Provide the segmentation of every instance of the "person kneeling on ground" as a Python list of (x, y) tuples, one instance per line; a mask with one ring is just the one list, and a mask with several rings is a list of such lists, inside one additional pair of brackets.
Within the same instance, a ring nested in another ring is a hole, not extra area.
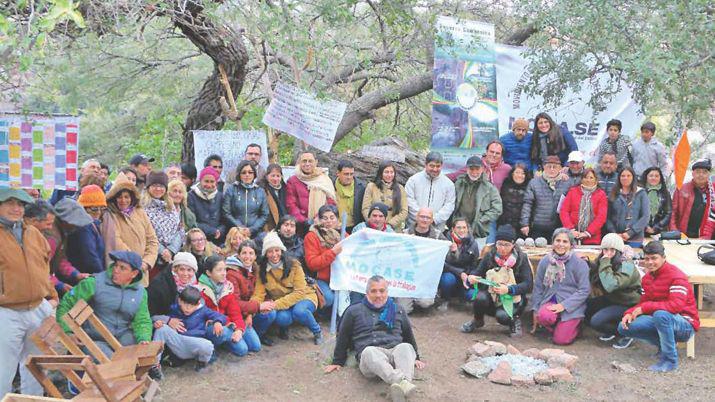
[(532, 333), (535, 332), (537, 324), (544, 326), (552, 335), (553, 343), (559, 345), (567, 345), (572, 343), (578, 334), (579, 325), (583, 319), (586, 308), (586, 301), (590, 292), (589, 271), (588, 264), (576, 255), (573, 249), (576, 241), (571, 231), (565, 228), (555, 229), (552, 240), (553, 250), (540, 261), (535, 279), (532, 303), (534, 318)]
[(318, 298), (314, 289), (308, 286), (303, 269), (298, 261), (286, 255), (286, 249), (275, 232), (269, 232), (264, 239), (262, 252), (263, 257), (259, 265), (258, 280), (251, 300), (259, 303), (260, 313), (254, 317), (254, 326), (260, 337), (263, 337), (274, 322), (279, 326), (281, 339), (288, 339), (287, 330), (295, 320), (313, 332), (314, 342), (317, 346), (323, 342), (322, 331), (313, 314), (318, 306)]
[[(184, 325), (184, 330), (180, 332), (180, 336), (184, 338), (184, 346), (187, 347), (187, 352), (191, 351), (197, 359), (195, 371), (203, 373), (208, 371), (208, 365), (215, 360), (214, 345), (218, 347), (226, 344), (230, 346), (232, 340), (230, 336), (223, 336), (229, 331), (233, 332), (231, 328), (225, 326), (227, 322), (227, 317), (201, 304), (202, 298), (201, 291), (196, 287), (188, 286), (179, 294), (177, 303), (173, 305), (168, 319), (179, 319)], [(179, 355), (176, 350), (171, 349), (175, 354)]]
[(351, 345), (355, 352), (361, 373), (369, 378), (378, 377), (391, 386), (390, 390), (393, 401), (404, 400), (416, 388), (412, 383), (415, 367), (422, 370), (426, 364), (419, 359), (416, 342), (409, 319), (403, 308), (388, 297), (388, 283), (383, 277), (376, 275), (367, 280), (366, 296), (361, 303), (350, 306), (343, 315), (336, 341), (332, 364), (325, 367), (325, 373), (337, 371), (346, 363), (348, 350)]
[(678, 369), (678, 355), (675, 342), (687, 342), (700, 327), (700, 323), (692, 286), (683, 272), (675, 266), (667, 262), (663, 245), (658, 241), (652, 241), (644, 246), (644, 266), (646, 273), (642, 280), (643, 293), (638, 303), (626, 311), (617, 329), (621, 335), (643, 340), (654, 345), (658, 348), (657, 356), (660, 360), (655, 364), (650, 366), (649, 370), (657, 372), (668, 372)]
[(475, 268), (479, 261), (479, 247), (476, 239), (472, 237), (470, 228), (467, 219), (463, 217), (457, 217), (452, 220), (452, 226), (449, 236), (452, 243), (446, 256), (442, 274), (439, 281), (438, 288), (442, 301), (437, 310), (443, 311), (447, 310), (449, 301), (452, 297), (457, 296), (459, 300), (463, 300), (466, 295), (465, 289), (462, 285), (465, 281), (467, 277), (467, 272)]
[[(516, 233), (512, 225), (503, 225), (497, 229), (495, 247), (490, 249), (475, 269), (468, 274), (463, 282), (473, 286), (479, 278), (485, 278), (499, 284), (498, 286), (488, 287), (482, 284), (478, 285), (478, 289), (488, 291), (477, 291), (471, 290), (467, 292), (474, 301), (473, 307), (474, 319), (463, 324), (461, 332), (470, 333), (485, 325), (484, 320), (485, 314), (494, 316), (499, 324), (510, 326), (510, 336), (522, 336), (521, 315), (527, 304), (526, 294), (532, 289), (532, 271), (526, 254), (514, 243), (516, 239)], [(501, 295), (508, 295), (512, 297), (512, 314), (507, 313)]]
[(260, 342), (257, 335), (253, 336), (248, 336), (253, 329), (246, 327), (238, 300), (234, 293), (233, 284), (227, 280), (227, 267), (223, 257), (215, 255), (208, 258), (206, 262), (206, 271), (199, 279), (198, 287), (201, 291), (205, 306), (226, 316), (228, 320), (228, 324), (225, 330), (217, 330), (221, 333), (211, 338), (215, 346), (223, 344), (227, 345), (231, 352), (237, 356), (245, 356), (249, 351), (256, 352), (260, 350)]
[[(616, 339), (618, 323), (626, 310), (637, 303), (640, 297), (641, 279), (640, 275), (632, 260), (626, 260), (623, 255), (625, 246), (623, 240), (617, 233), (608, 233), (601, 242), (602, 252), (591, 267), (590, 278), (593, 296), (587, 300), (586, 321), (595, 329), (602, 334), (599, 339), (605, 342)], [(631, 345), (633, 338), (627, 337), (618, 337), (612, 346), (617, 349), (623, 349)]]

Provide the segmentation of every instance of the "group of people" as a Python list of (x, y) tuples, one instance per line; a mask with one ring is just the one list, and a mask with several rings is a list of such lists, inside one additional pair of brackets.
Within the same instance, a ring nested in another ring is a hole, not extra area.
[[(641, 247), (645, 236), (676, 229), (692, 237), (713, 238), (715, 217), (709, 159), (693, 164), (693, 180), (670, 196), (665, 181), (668, 168), (663, 146), (653, 137), (655, 126), (646, 122), (635, 144), (621, 134), (621, 123), (615, 120), (608, 123), (608, 137), (599, 148), (599, 169), (587, 168), (572, 136), (543, 112), (535, 118), (533, 134), (524, 118), (514, 121), (512, 132), (488, 144), (485, 154), (469, 157), (465, 167), (450, 175), (442, 174), (443, 157), (437, 152), (427, 153), (424, 169), (398, 184), (398, 165), (384, 160), (368, 184), (356, 177), (353, 163), (341, 160), (332, 178), (318, 166), (314, 152), (300, 153), (293, 176), (285, 180), (280, 165), (259, 166), (263, 150), (258, 144), (249, 145), (235, 172), (224, 172), (221, 155), (209, 155), (199, 172), (191, 165), (170, 165), (163, 170), (152, 170), (153, 158), (136, 154), (111, 182), (109, 168), (93, 158), (83, 162), (78, 191), (55, 190), (47, 203), (36, 190), (0, 189), (0, 232), (9, 246), (0, 251), (0, 272), (4, 277), (0, 313), (11, 329), (0, 336), (0, 349), (10, 357), (0, 364), (0, 394), (8, 392), (18, 364), (35, 349), (27, 336), (53, 311), (63, 328), (62, 316), (81, 298), (90, 304), (123, 345), (162, 340), (167, 347), (161, 361), (149, 374), (161, 379), (161, 365), (176, 366), (194, 359), (196, 371), (205, 372), (221, 348), (238, 357), (274, 344), (272, 326), (280, 339), (287, 339), (293, 321), (309, 329), (316, 345), (324, 341), (319, 321), (328, 316), (336, 295), (330, 288), (330, 270), (345, 237), (364, 228), (451, 241), (435, 299), (389, 298), (385, 278), (373, 277), (364, 294), (351, 292), (351, 304), (341, 321), (334, 365), (344, 364), (348, 344), (361, 356), (360, 371), (398, 385), (392, 390), (403, 396), (412, 389), (410, 367), (422, 367), (407, 315), (416, 308), (445, 310), (452, 297), (471, 301), (474, 318), (461, 327), (465, 333), (483, 327), (485, 314), (494, 316), (514, 336), (522, 335), (521, 318), (530, 292), (536, 322), (550, 331), (556, 344), (573, 343), (584, 319), (623, 348), (634, 338), (659, 339), (650, 329), (679, 324), (675, 339), (685, 336), (687, 324), (697, 331), (697, 311), (691, 308), (692, 290), (677, 269), (659, 259), (665, 252), (654, 243), (645, 244), (647, 279), (642, 279), (625, 252), (627, 246)], [(552, 242), (552, 252), (540, 262), (535, 278), (520, 243), (540, 236)], [(572, 251), (577, 244), (600, 244), (604, 251), (591, 268)], [(677, 354), (660, 336), (661, 371), (677, 367)], [(20, 364), (23, 393), (41, 393), (39, 386)], [(658, 315), (664, 302), (673, 318), (644, 322), (645, 315)], [(404, 360), (398, 374), (384, 366)], [(639, 289), (650, 284), (658, 291), (639, 295)], [(671, 280), (670, 293), (662, 291), (666, 280)], [(676, 308), (670, 297), (680, 297)], [(485, 243), (494, 245), (482, 254)]]

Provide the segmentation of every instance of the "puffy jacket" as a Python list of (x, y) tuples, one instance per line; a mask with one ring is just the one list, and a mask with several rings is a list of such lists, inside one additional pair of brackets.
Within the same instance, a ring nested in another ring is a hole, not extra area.
[(526, 181), (521, 184), (516, 184), (511, 180), (507, 179), (502, 187), (500, 194), (502, 201), (502, 213), (497, 221), (498, 226), (506, 224), (512, 225), (518, 234), (521, 227), (520, 223), (521, 213), (528, 184)]
[(604, 292), (607, 299), (612, 303), (630, 307), (637, 303), (640, 299), (641, 279), (640, 273), (632, 261), (623, 261), (618, 268), (614, 268), (612, 259), (603, 257), (591, 264), (590, 273), (590, 280), (592, 284)]
[(91, 224), (78, 229), (68, 235), (67, 248), (66, 252), (69, 262), (81, 272), (92, 274), (101, 272), (106, 269), (104, 256), (105, 252), (105, 244), (99, 229), (100, 222), (96, 221)]
[(399, 186), (401, 198), (400, 208), (400, 212), (394, 213), (392, 196), (393, 192), (392, 188), (385, 187), (381, 191), (375, 183), (371, 182), (367, 184), (362, 204), (362, 214), (364, 219), (367, 219), (370, 206), (376, 202), (381, 202), (388, 206), (388, 210), (387, 223), (397, 232), (403, 230), (408, 216), (408, 207), (407, 194), (405, 188), (397, 182), (393, 182), (393, 186)]
[(606, 230), (610, 233), (622, 233), (627, 232), (629, 236), (629, 241), (641, 241), (644, 237), (644, 232), (649, 220), (649, 201), (646, 193), (643, 189), (638, 188), (633, 196), (633, 200), (629, 206), (624, 194), (619, 194), (615, 200), (609, 199), (608, 220), (607, 219)]
[(532, 131), (527, 133), (522, 140), (518, 140), (513, 132), (510, 132), (498, 138), (504, 147), (504, 153), (503, 157), (505, 162), (513, 167), (517, 163), (521, 163), (526, 165), (528, 170), (533, 170), (530, 154), (531, 144), (533, 135)]
[(225, 191), (222, 207), (224, 218), (230, 225), (236, 227), (243, 226), (249, 229), (253, 238), (263, 229), (269, 215), (269, 211), (265, 191), (261, 188), (253, 184), (247, 186), (243, 183), (235, 182)]
[(253, 269), (251, 272), (242, 267), (236, 267), (232, 265), (227, 265), (227, 280), (233, 284), (233, 291), (239, 307), (244, 317), (250, 314), (255, 314), (259, 312), (260, 303), (251, 299), (255, 290), (256, 280), (253, 270), (257, 269), (257, 265), (255, 263)]
[(463, 238), (456, 251), (449, 251), (446, 256), (443, 271), (451, 273), (459, 278), (462, 273), (469, 272), (477, 266), (479, 259), (479, 248), (477, 243), (472, 236)]
[(541, 229), (549, 230), (559, 226), (559, 219), (556, 211), (561, 198), (568, 190), (568, 181), (557, 181), (554, 190), (550, 188), (547, 181), (542, 177), (536, 177), (529, 182), (524, 199), (520, 222), (521, 227), (530, 226), (534, 226)]
[(615, 186), (618, 179), (618, 173), (614, 172), (610, 174), (607, 174), (599, 170), (597, 172), (598, 184), (606, 193), (609, 197), (612, 190)]
[(426, 207), (432, 209), (434, 220), (434, 225), (441, 231), (452, 214), (455, 204), (455, 185), (444, 174), (432, 179), (424, 170), (415, 174), (409, 178), (405, 186), (408, 202), (408, 210), (409, 216), (408, 225), (415, 222), (417, 211), (421, 208)]
[(665, 262), (663, 266), (653, 273), (648, 273), (641, 279), (643, 292), (638, 303), (634, 306), (627, 310), (624, 314), (629, 314), (639, 306), (642, 310), (643, 314), (651, 315), (656, 311), (661, 310), (666, 311), (672, 314), (678, 314), (682, 316), (691, 323), (696, 332), (700, 326), (699, 316), (694, 297), (693, 287), (689, 282), (687, 277), (682, 271), (672, 264)]
[[(478, 185), (475, 196), (476, 202), (475, 215), (471, 225), (471, 231), (473, 236), (479, 238), (488, 236), (490, 223), (496, 221), (502, 212), (502, 201), (499, 192), (495, 186), (487, 181), (486, 175), (482, 174), (477, 181)], [(466, 173), (458, 178), (455, 184), (456, 199), (454, 211), (459, 214), (465, 194), (468, 190), (468, 186), (475, 185)]]
[[(588, 245), (599, 245), (601, 241), (601, 230), (607, 219), (608, 211), (608, 200), (604, 191), (600, 188), (596, 188), (591, 197), (591, 202), (593, 214), (593, 219), (585, 230), (592, 236), (582, 240), (582, 243)], [(579, 221), (579, 212), (583, 191), (582, 187), (579, 185), (571, 188), (566, 195), (561, 207), (560, 216), (562, 226), (569, 229), (576, 229)]]
[[(533, 277), (530, 263), (527, 256), (519, 247), (515, 245), (512, 254), (516, 254), (516, 262), (513, 268), (514, 276), (516, 283), (508, 286), (509, 290), (509, 294), (513, 296), (518, 295), (522, 296), (523, 301), (522, 305), (527, 305), (526, 297), (527, 293), (531, 292), (533, 283)], [(475, 275), (484, 278), (488, 270), (499, 267), (495, 260), (496, 255), (496, 248), (493, 246), (481, 260), (478, 266), (468, 272), (469, 275)], [(480, 284), (479, 289), (486, 289), (485, 285)]]
[(672, 200), (670, 194), (663, 184), (663, 189), (659, 191), (657, 190), (645, 190), (648, 195), (652, 191), (656, 191), (658, 196), (659, 204), (658, 211), (655, 216), (651, 216), (647, 225), (654, 229), (656, 234), (668, 229), (672, 213)]
[[(312, 217), (308, 217), (309, 199), (310, 192), (308, 189), (307, 185), (295, 176), (291, 176), (286, 183), (286, 207), (289, 214), (296, 218), (299, 223), (312, 222)], [(326, 203), (332, 205), (336, 205), (335, 200), (328, 197)]]
[(176, 318), (182, 321), (186, 329), (186, 331), (181, 335), (202, 338), (204, 338), (206, 334), (206, 329), (215, 322), (218, 322), (224, 325), (228, 324), (226, 316), (203, 305), (189, 315), (185, 315), (181, 310), (177, 303), (172, 306), (169, 315), (170, 318)]
[(251, 300), (260, 303), (267, 299), (272, 299), (275, 303), (275, 310), (285, 310), (290, 308), (302, 300), (310, 300), (317, 308), (318, 302), (317, 296), (313, 288), (307, 285), (304, 272), (300, 264), (297, 260), (292, 260), (290, 271), (284, 279), (283, 274), (285, 268), (272, 269), (265, 273), (266, 283), (259, 277), (256, 282), (255, 290)]
[(218, 230), (221, 234), (220, 239), (224, 238), (227, 231), (226, 227), (223, 222), (223, 213), (222, 208), (224, 195), (218, 191), (212, 200), (208, 200), (197, 194), (198, 189), (192, 188), (188, 195), (188, 206), (194, 214), (196, 218), (196, 224), (206, 235), (208, 239), (214, 240), (214, 233)]
[(199, 279), (198, 287), (201, 291), (205, 306), (214, 311), (221, 313), (227, 317), (228, 325), (232, 324), (236, 328), (245, 331), (245, 324), (243, 320), (242, 313), (237, 299), (234, 294), (233, 284), (230, 281), (225, 283), (221, 294), (216, 294), (210, 280), (206, 275), (202, 275)]
[[(690, 212), (694, 204), (695, 190), (692, 181), (683, 185), (681, 189), (676, 189), (673, 195), (672, 208), (672, 216), (669, 224), (671, 230), (680, 230), (683, 234), (687, 232), (688, 221), (690, 217)], [(705, 191), (707, 199), (706, 207), (702, 219), (700, 227), (700, 238), (707, 239), (712, 239), (715, 229), (715, 218), (709, 218), (708, 215), (712, 213), (712, 203), (709, 192), (706, 187)]]

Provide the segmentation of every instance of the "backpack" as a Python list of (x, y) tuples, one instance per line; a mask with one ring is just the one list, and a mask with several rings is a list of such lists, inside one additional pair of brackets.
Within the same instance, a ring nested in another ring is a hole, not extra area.
[[(715, 265), (715, 246), (709, 245), (701, 245), (697, 251), (697, 255), (700, 260), (705, 263), (709, 265)], [(703, 252), (700, 251), (703, 249), (707, 250)]]

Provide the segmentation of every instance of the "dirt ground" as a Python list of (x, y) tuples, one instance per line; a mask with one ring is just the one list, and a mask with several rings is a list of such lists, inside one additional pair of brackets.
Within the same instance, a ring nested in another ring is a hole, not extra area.
[[(567, 352), (579, 356), (575, 383), (523, 388), (499, 385), (467, 376), (458, 368), (465, 362), (465, 350), (477, 340), (493, 340), (512, 344), (521, 350), (532, 347), (544, 348), (550, 345), (546, 338), (533, 336), (527, 333), (521, 339), (511, 339), (493, 319), (487, 319), (487, 325), (475, 334), (462, 334), (458, 329), (469, 316), (467, 308), (450, 305), (450, 310), (444, 313), (433, 311), (411, 315), (421, 357), (427, 364), (426, 369), (416, 373), (417, 392), (409, 400), (420, 401), (510, 400), (560, 400), (633, 401), (715, 401), (715, 329), (701, 329), (696, 336), (696, 359), (686, 359), (684, 346), (679, 348), (680, 368), (676, 373), (658, 374), (649, 372), (646, 367), (654, 362), (655, 347), (636, 342), (627, 350), (617, 350), (598, 340), (595, 332), (588, 328), (573, 345), (565, 347)], [(356, 401), (388, 401), (387, 386), (378, 380), (368, 380), (354, 367), (346, 367), (336, 373), (326, 375), (321, 371), (327, 359), (319, 346), (314, 346), (309, 331), (293, 326), (288, 342), (277, 339), (275, 345), (241, 359), (232, 359), (223, 352), (209, 374), (197, 376), (191, 363), (179, 368), (166, 368), (159, 401), (304, 401), (333, 400)], [(610, 367), (614, 360), (630, 364), (639, 370), (636, 374), (623, 374)], [(706, 292), (712, 300), (715, 290), (712, 286)], [(705, 309), (715, 309), (712, 303), (706, 303)], [(320, 323), (326, 333), (329, 323)], [(531, 326), (525, 321), (525, 329)]]

